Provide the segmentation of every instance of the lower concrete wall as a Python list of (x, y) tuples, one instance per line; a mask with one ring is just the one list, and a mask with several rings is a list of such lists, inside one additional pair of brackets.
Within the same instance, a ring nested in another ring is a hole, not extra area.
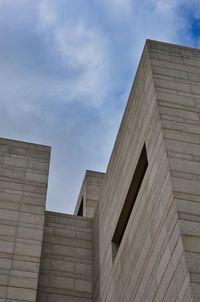
[(37, 302), (92, 302), (92, 219), (80, 217), (64, 214), (60, 214), (52, 212), (46, 212), (43, 243), (38, 289)]
[[(175, 199), (179, 218), (180, 229), (182, 237), (184, 249), (184, 253), (186, 257), (188, 268), (188, 277), (191, 287), (192, 291), (193, 301), (200, 301), (200, 211), (199, 196), (191, 196), (189, 201), (189, 196), (185, 197), (181, 194), (183, 199)], [(174, 193), (179, 197), (178, 196), (177, 192)], [(180, 198), (180, 192), (179, 195)]]

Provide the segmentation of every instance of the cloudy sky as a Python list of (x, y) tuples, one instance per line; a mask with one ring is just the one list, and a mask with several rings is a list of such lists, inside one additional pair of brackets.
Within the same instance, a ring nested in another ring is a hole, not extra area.
[(200, 47), (200, 0), (0, 0), (0, 136), (15, 139), (44, 144), (52, 146), (52, 151), (47, 206), (49, 210), (72, 213), (80, 188), (83, 177), (86, 169), (105, 171), (134, 76), (135, 71), (145, 42), (147, 38), (196, 47)]

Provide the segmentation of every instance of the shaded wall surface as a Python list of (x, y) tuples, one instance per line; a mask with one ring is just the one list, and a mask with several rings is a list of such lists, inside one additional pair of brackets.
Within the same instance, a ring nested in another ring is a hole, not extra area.
[(46, 212), (41, 261), (38, 289), (37, 302), (54, 302), (58, 301), (69, 302), (91, 302), (92, 290), (92, 219), (80, 217), (70, 215), (51, 212)]
[[(167, 295), (172, 276), (178, 274), (182, 279), (182, 273), (179, 273), (178, 265), (182, 255), (179, 249), (183, 249), (178, 228), (178, 218), (174, 204), (169, 166), (165, 147), (154, 82), (149, 56), (148, 44), (146, 45), (134, 83), (130, 94), (129, 99), (105, 178), (104, 185), (99, 203), (99, 298), (100, 302), (129, 301), (172, 301)], [(145, 143), (148, 162), (148, 166), (140, 187), (116, 256), (113, 261), (113, 253), (112, 240), (140, 156)], [(174, 285), (176, 289), (176, 296), (172, 298), (177, 299), (184, 282)], [(183, 267), (186, 267), (185, 259), (183, 259)]]
[[(200, 146), (200, 120), (199, 116), (200, 88), (200, 51), (194, 49), (152, 41), (147, 41), (129, 98), (107, 171), (102, 189), (94, 230), (95, 238), (99, 238), (96, 244), (98, 250), (94, 252), (94, 265), (97, 269), (94, 291), (94, 301), (109, 302), (116, 301), (200, 301), (200, 271), (199, 242), (200, 238), (199, 217), (200, 168), (199, 164)], [(114, 261), (113, 260), (113, 238), (131, 183), (144, 143), (147, 151), (148, 166), (142, 182)]]

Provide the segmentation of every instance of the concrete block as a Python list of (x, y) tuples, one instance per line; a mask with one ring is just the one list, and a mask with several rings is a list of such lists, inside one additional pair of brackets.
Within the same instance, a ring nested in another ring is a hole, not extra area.
[(91, 293), (92, 289), (92, 285), (91, 281), (79, 280), (75, 280), (75, 288), (77, 291), (88, 292), (86, 293)]
[(21, 255), (25, 255), (37, 257), (40, 257), (41, 251), (41, 245), (39, 245), (29, 244), (29, 245), (21, 243), (16, 243), (15, 250), (13, 251), (17, 254)]
[(23, 288), (12, 287), (10, 286), (7, 290), (7, 297), (5, 298), (12, 299), (17, 299), (23, 301), (28, 301), (32, 302), (35, 301), (36, 295), (36, 290)]
[(73, 289), (74, 287), (74, 279), (61, 277), (49, 277), (49, 283), (48, 283), (50, 288), (53, 287), (51, 288), (64, 289)]

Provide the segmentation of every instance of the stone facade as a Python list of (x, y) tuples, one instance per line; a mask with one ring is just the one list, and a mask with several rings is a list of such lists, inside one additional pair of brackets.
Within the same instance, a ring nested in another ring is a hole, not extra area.
[(49, 147), (2, 139), (0, 141), (0, 301), (36, 301), (37, 287), (43, 237), (47, 184), (50, 154), (50, 149)]
[(80, 192), (74, 214), (70, 215), (45, 211), (45, 204), (50, 151), (49, 147), (2, 139), (0, 143), (0, 302), (18, 302), (22, 301), (39, 302), (188, 302), (200, 301), (200, 50), (147, 40), (136, 75), (106, 173), (87, 171)]
[(50, 212), (46, 212), (45, 219), (44, 233), (39, 278), (37, 302), (71, 301), (73, 302), (78, 301), (92, 302), (92, 223), (91, 219), (64, 214), (59, 214)]

